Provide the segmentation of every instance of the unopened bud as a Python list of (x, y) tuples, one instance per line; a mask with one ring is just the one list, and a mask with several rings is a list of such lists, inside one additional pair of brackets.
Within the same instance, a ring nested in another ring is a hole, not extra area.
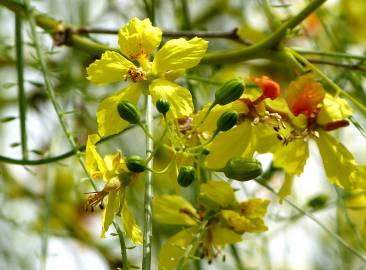
[(135, 155), (127, 158), (126, 163), (126, 165), (129, 171), (137, 173), (140, 173), (145, 171), (147, 167), (146, 166), (146, 160), (139, 156)]
[(166, 99), (160, 98), (159, 98), (156, 103), (156, 107), (159, 112), (165, 116), (167, 112), (168, 112), (170, 108), (170, 104)]
[(238, 117), (238, 113), (235, 111), (225, 111), (220, 117), (217, 122), (217, 130), (220, 131), (226, 131), (230, 129), (237, 124)]
[(195, 169), (191, 166), (184, 166), (179, 169), (178, 179), (177, 177), (178, 184), (184, 187), (189, 187), (187, 186), (191, 185), (195, 178)]
[(128, 101), (122, 101), (118, 103), (117, 108), (119, 114), (121, 118), (132, 124), (136, 124), (140, 122), (140, 118), (141, 114), (140, 113), (135, 106), (135, 105)]
[(255, 78), (254, 80), (259, 86), (262, 90), (263, 94), (264, 97), (269, 98), (273, 100), (277, 98), (280, 94), (280, 86), (274, 81), (268, 77), (267, 76), (263, 76), (260, 78)]
[(234, 158), (228, 161), (226, 165), (223, 170), (224, 173), (226, 177), (237, 180), (242, 181), (247, 181), (255, 178), (261, 175), (263, 171), (262, 168), (261, 163), (257, 160), (253, 158), (245, 158), (239, 157), (241, 158)]
[(242, 81), (237, 79), (233, 79), (224, 83), (216, 92), (215, 95), (215, 99), (214, 104), (224, 105), (234, 101), (240, 98), (240, 97), (243, 93), (245, 89), (244, 85)]

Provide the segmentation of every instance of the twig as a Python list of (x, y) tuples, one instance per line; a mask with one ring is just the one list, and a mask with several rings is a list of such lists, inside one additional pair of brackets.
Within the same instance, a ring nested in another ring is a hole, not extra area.
[(121, 254), (122, 260), (123, 270), (129, 270), (130, 268), (128, 260), (127, 251), (125, 242), (123, 233), (120, 228), (118, 224), (115, 222), (113, 222), (113, 224), (118, 235), (120, 243), (121, 250)]
[(360, 65), (356, 63), (357, 64), (352, 64), (342, 63), (334, 61), (329, 60), (317, 59), (313, 59), (307, 58), (308, 61), (312, 63), (327, 65), (335, 66), (337, 67), (341, 67), (358, 71), (366, 72), (366, 67)]
[(304, 9), (295, 16), (290, 19), (284, 23), (273, 33), (263, 40), (253, 45), (246, 48), (225, 52), (221, 52), (209, 53), (202, 59), (201, 63), (207, 64), (230, 63), (238, 62), (265, 57), (271, 49), (274, 49), (283, 38), (289, 30), (293, 29), (321, 5), (327, 0), (314, 0), (307, 5)]
[[(143, 251), (142, 266), (142, 270), (149, 270), (151, 267), (151, 259), (152, 237), (152, 209), (151, 205), (152, 199), (152, 181), (153, 175), (151, 170), (153, 166), (153, 160), (149, 160), (147, 165), (148, 169), (146, 173), (145, 191), (144, 200), (144, 221), (143, 244)], [(150, 134), (152, 134), (153, 128), (153, 112), (152, 99), (149, 94), (146, 98), (146, 117), (147, 129)], [(153, 141), (150, 137), (146, 137), (146, 155), (148, 156), (152, 154), (153, 150)]]
[[(58, 117), (58, 119), (63, 131), (64, 132), (69, 143), (79, 157), (79, 163), (87, 174), (87, 170), (84, 163), (81, 158), (81, 153), (78, 149), (74, 140), (70, 132), (67, 127), (66, 123), (64, 119), (64, 115), (59, 104), (57, 102), (55, 93), (50, 80), (48, 74), (46, 63), (41, 52), (38, 37), (36, 30), (36, 26), (33, 13), (29, 5), (29, 0), (26, 0), (25, 3), (26, 10), (26, 14), (29, 20), (30, 27), (32, 40), (35, 48), (37, 57), (40, 63), (41, 70), (43, 75), (45, 87), (48, 95), (56, 113)], [(97, 188), (91, 177), (88, 178), (95, 191)]]
[(15, 28), (16, 50), (16, 62), (18, 81), (18, 99), (19, 115), (20, 125), (21, 141), (22, 155), (23, 159), (27, 159), (28, 157), (27, 135), (26, 124), (26, 116), (27, 104), (24, 86), (24, 64), (23, 47), (22, 24), (22, 20), (19, 15), (15, 14)]
[[(353, 248), (344, 240), (338, 235), (333, 232), (329, 229), (322, 223), (310, 213), (304, 210), (288, 199), (284, 198), (283, 200), (292, 207), (301, 213), (306, 216), (314, 222), (323, 230), (344, 247), (365, 263), (366, 263), (366, 259), (363, 255)], [(258, 180), (255, 180), (258, 184), (264, 187), (272, 193), (277, 196), (279, 196), (277, 192), (271, 187), (262, 181)]]
[(329, 78), (319, 69), (311, 63), (304, 57), (303, 56), (292, 49), (288, 48), (285, 48), (285, 50), (292, 54), (295, 57), (313, 71), (329, 85), (334, 91), (336, 95), (340, 95), (345, 97), (351, 101), (365, 116), (366, 114), (366, 106), (365, 106), (352, 96), (344, 90), (341, 88)]

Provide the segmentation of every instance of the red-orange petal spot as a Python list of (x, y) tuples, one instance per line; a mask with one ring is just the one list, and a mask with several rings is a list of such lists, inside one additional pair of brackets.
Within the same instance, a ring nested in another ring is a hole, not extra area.
[(310, 75), (307, 75), (300, 77), (295, 81), (291, 82), (289, 86), (287, 91), (286, 100), (290, 109), (292, 113), (296, 116), (302, 113), (309, 116), (315, 112), (318, 106), (324, 98), (325, 92), (322, 85), (314, 80), (314, 78)]
[(264, 97), (269, 98), (273, 100), (279, 96), (280, 94), (280, 88), (279, 84), (274, 81), (268, 77), (267, 76), (263, 76), (259, 78), (254, 78), (255, 83), (259, 85), (262, 90), (263, 94)]

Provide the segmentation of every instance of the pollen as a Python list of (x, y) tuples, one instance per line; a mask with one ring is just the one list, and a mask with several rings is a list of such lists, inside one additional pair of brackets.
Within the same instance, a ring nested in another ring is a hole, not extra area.
[(128, 71), (127, 73), (129, 78), (134, 82), (140, 81), (144, 81), (147, 80), (146, 72), (141, 68), (140, 67), (136, 68), (137, 67), (131, 67)]

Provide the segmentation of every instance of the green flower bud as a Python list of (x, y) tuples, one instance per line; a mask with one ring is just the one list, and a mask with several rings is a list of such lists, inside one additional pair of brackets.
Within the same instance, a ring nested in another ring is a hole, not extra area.
[(141, 115), (137, 108), (130, 102), (128, 101), (122, 101), (118, 103), (117, 108), (119, 114), (121, 118), (132, 124), (136, 124), (140, 122), (140, 115)]
[(201, 154), (203, 155), (207, 155), (211, 152), (209, 150), (205, 148), (205, 149), (202, 150)]
[(184, 166), (179, 169), (178, 180), (177, 178), (179, 185), (180, 185), (184, 187), (189, 187), (187, 186), (191, 185), (195, 178), (195, 169), (191, 166)]
[(170, 108), (170, 104), (166, 99), (160, 98), (159, 98), (156, 103), (156, 107), (159, 112), (165, 116), (167, 112), (168, 112)]
[(261, 175), (263, 171), (262, 168), (261, 163), (257, 160), (253, 158), (243, 158), (239, 157), (241, 158), (234, 158), (228, 161), (226, 165), (223, 169), (223, 171), (226, 177), (237, 180), (242, 181), (247, 181), (255, 178)]
[(217, 122), (217, 130), (220, 131), (226, 131), (230, 129), (237, 124), (238, 117), (238, 113), (235, 111), (225, 111), (220, 117)]
[(139, 156), (135, 155), (127, 158), (126, 163), (127, 168), (132, 172), (139, 173), (144, 172), (147, 168), (146, 164), (146, 160)]
[(215, 99), (214, 104), (224, 105), (234, 101), (240, 98), (240, 97), (243, 93), (245, 89), (244, 85), (242, 81), (237, 79), (233, 79), (233, 80), (228, 81), (216, 91), (215, 95)]
[(324, 194), (317, 195), (319, 196), (314, 197), (308, 201), (307, 205), (312, 208), (315, 209), (320, 209), (324, 207), (328, 201), (329, 200), (328, 196)]

